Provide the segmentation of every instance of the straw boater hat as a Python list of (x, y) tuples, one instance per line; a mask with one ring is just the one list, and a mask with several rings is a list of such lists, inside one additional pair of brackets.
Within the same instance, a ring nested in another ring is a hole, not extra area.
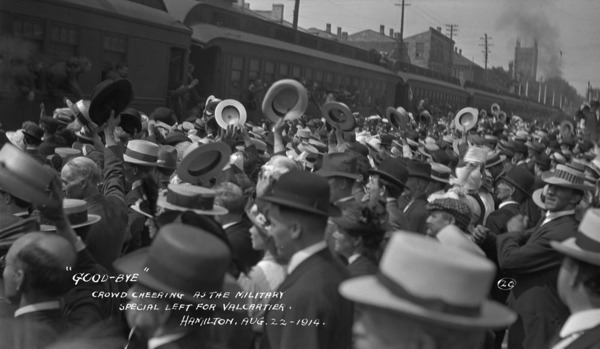
[(462, 109), (456, 114), (455, 119), (455, 125), (458, 130), (463, 131), (467, 131), (471, 129), (476, 126), (478, 119), (479, 114), (477, 108), (467, 107)]
[(157, 164), (159, 148), (159, 145), (149, 141), (143, 140), (132, 140), (128, 142), (126, 150), (123, 156), (124, 161), (128, 163), (145, 166), (156, 166)]
[(458, 248), (443, 245), (431, 238), (407, 232), (400, 232), (393, 234), (382, 257), (377, 275), (358, 277), (343, 282), (340, 286), (340, 293), (345, 297), (358, 303), (392, 311), (406, 316), (449, 327), (468, 328), (505, 328), (516, 320), (516, 315), (506, 307), (487, 298), (495, 276), (495, 266), (489, 260)]
[(288, 120), (296, 119), (302, 116), (308, 105), (308, 93), (305, 87), (298, 81), (291, 79), (284, 79), (276, 82), (269, 88), (264, 97), (262, 105), (262, 110), (266, 117), (272, 121), (277, 122), (281, 118)]
[(600, 229), (598, 229), (600, 222), (600, 209), (588, 209), (579, 225), (576, 235), (561, 242), (555, 241), (551, 241), (550, 243), (553, 248), (561, 253), (570, 257), (596, 266), (600, 266)]
[(222, 142), (213, 142), (215, 143), (204, 144), (194, 143), (185, 150), (183, 158), (177, 170), (177, 174), (182, 181), (193, 184), (198, 184), (205, 180), (209, 180), (214, 177), (223, 169), (230, 159), (231, 154), (231, 150), (230, 146)]
[(437, 163), (433, 163), (432, 161), (431, 166), (431, 178), (432, 180), (440, 182), (449, 184), (450, 183), (450, 179), (451, 169), (448, 167), (444, 165)]
[(393, 126), (400, 130), (406, 129), (406, 126), (410, 119), (409, 113), (402, 107), (396, 107), (398, 108), (388, 107), (386, 110), (386, 116), (390, 121)]
[(192, 211), (198, 214), (205, 215), (223, 215), (228, 213), (228, 210), (214, 203), (216, 192), (210, 189), (193, 185), (173, 184), (169, 184), (166, 196), (157, 200), (157, 205), (168, 210), (177, 211)]
[(343, 131), (346, 132), (352, 131), (355, 127), (356, 124), (355, 119), (351, 112), (349, 108), (346, 104), (339, 102), (330, 102), (325, 104), (322, 108), (322, 115), (330, 125)]
[(595, 188), (592, 186), (585, 184), (585, 174), (581, 172), (564, 165), (559, 164), (554, 171), (547, 171), (542, 174), (542, 179), (545, 183), (562, 187), (564, 187), (582, 191), (593, 191)]
[(226, 129), (230, 125), (244, 125), (246, 121), (247, 115), (246, 109), (239, 101), (232, 99), (227, 99), (220, 102), (217, 106), (215, 110), (215, 118), (217, 123), (221, 128)]
[[(101, 220), (101, 216), (94, 214), (89, 214), (87, 208), (87, 203), (85, 200), (69, 199), (64, 198), (63, 201), (63, 207), (64, 213), (67, 217), (72, 228), (77, 228), (90, 225), (95, 223)], [(49, 224), (44, 224), (45, 220), (42, 216), (40, 228), (41, 231), (56, 231), (56, 226)]]
[(115, 115), (119, 115), (127, 106), (133, 98), (133, 88), (132, 84), (129, 80), (125, 79), (112, 80), (108, 79), (101, 82), (94, 87), (91, 101), (89, 109), (89, 115), (91, 120), (99, 126), (103, 125), (110, 118), (110, 112), (114, 109)]
[(175, 223), (163, 226), (150, 247), (142, 248), (119, 259), (114, 262), (115, 269), (122, 273), (139, 275), (137, 282), (153, 290), (171, 293), (183, 294), (182, 301), (195, 304), (200, 303), (221, 303), (228, 300), (224, 298), (194, 297), (197, 292), (219, 292), (226, 288), (227, 279), (226, 274), (231, 258), (231, 253), (227, 245), (213, 233), (188, 225)]
[(0, 151), (0, 186), (3, 190), (16, 197), (33, 204), (42, 205), (52, 202), (47, 190), (55, 177), (55, 172), (51, 169), (44, 166), (31, 156), (10, 144), (5, 144)]

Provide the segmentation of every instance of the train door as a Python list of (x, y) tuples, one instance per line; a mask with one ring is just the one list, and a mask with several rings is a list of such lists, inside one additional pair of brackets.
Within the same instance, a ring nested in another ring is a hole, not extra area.
[(402, 106), (405, 108), (409, 107), (410, 102), (410, 98), (409, 94), (410, 87), (409, 85), (404, 83), (405, 82), (399, 82), (396, 84), (394, 102), (394, 107)]
[(199, 79), (199, 83), (197, 89), (201, 97), (207, 97), (211, 95), (214, 95), (219, 98), (224, 98), (219, 94), (222, 94), (222, 85), (220, 79), (217, 77), (221, 76), (222, 66), (220, 61), (221, 53), (221, 49), (218, 47), (202, 48), (198, 46), (192, 46), (190, 61), (195, 67), (195, 72), (194, 77)]

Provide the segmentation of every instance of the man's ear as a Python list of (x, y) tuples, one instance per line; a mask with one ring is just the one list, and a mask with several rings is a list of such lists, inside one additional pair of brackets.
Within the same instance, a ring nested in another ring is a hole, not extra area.
[(290, 236), (295, 240), (299, 239), (302, 234), (303, 227), (302, 226), (298, 221), (292, 221), (288, 228), (290, 232)]
[(24, 280), (24, 273), (23, 269), (19, 268), (14, 272), (13, 276), (15, 280), (16, 288), (17, 291), (22, 291)]

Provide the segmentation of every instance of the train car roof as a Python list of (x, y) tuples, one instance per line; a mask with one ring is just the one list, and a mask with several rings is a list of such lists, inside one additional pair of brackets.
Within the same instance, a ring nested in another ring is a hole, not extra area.
[(113, 15), (125, 17), (129, 19), (134, 19), (138, 21), (150, 23), (154, 25), (159, 25), (186, 32), (190, 29), (179, 21), (169, 13), (147, 6), (136, 3), (132, 1), (114, 0), (57, 0), (70, 6), (88, 8), (94, 9), (98, 11), (109, 13)]
[(286, 42), (257, 35), (227, 28), (219, 27), (211, 24), (203, 23), (199, 23), (191, 25), (193, 31), (192, 38), (193, 42), (204, 45), (208, 45), (212, 42), (220, 39), (248, 43), (271, 48), (322, 59), (338, 63), (363, 69), (368, 69), (372, 71), (392, 76), (396, 76), (393, 72), (385, 68), (375, 65), (332, 54), (291, 44)]
[(468, 95), (468, 92), (463, 89), (462, 86), (453, 84), (442, 80), (435, 79), (420, 75), (406, 72), (402, 71), (398, 71), (397, 74), (404, 82), (408, 82), (412, 80), (445, 87), (459, 91), (463, 92)]
[(499, 103), (505, 100), (505, 96), (499, 94), (495, 94), (490, 92), (479, 90), (474, 88), (470, 88), (466, 87), (468, 88), (463, 88), (467, 91), (472, 94), (477, 93), (488, 97), (497, 99)]

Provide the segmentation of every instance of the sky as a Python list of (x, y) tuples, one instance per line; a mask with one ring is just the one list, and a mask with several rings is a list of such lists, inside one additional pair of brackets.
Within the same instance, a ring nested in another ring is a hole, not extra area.
[[(458, 25), (458, 30), (454, 38), (456, 47), (463, 50), (463, 56), (484, 67), (484, 56), (481, 38), (487, 33), (491, 40), (488, 67), (497, 66), (508, 68), (508, 62), (514, 59), (514, 49), (517, 38), (521, 39), (522, 46), (532, 46), (533, 37), (537, 37), (539, 49), (538, 79), (560, 75), (585, 96), (589, 80), (593, 88), (600, 88), (600, 0), (406, 0), (404, 28), (404, 38), (425, 31), (430, 27), (442, 27), (442, 31), (446, 33), (446, 25), (453, 24)], [(385, 32), (389, 35), (389, 27), (399, 32), (401, 19), (401, 0), (300, 0), (299, 26), (305, 28), (315, 27), (324, 30), (326, 23), (331, 23), (333, 33), (340, 27), (350, 34), (366, 29), (379, 30), (380, 25), (385, 25)], [(253, 10), (270, 10), (274, 2), (284, 4), (284, 19), (292, 21), (295, 0), (245, 0)]]

